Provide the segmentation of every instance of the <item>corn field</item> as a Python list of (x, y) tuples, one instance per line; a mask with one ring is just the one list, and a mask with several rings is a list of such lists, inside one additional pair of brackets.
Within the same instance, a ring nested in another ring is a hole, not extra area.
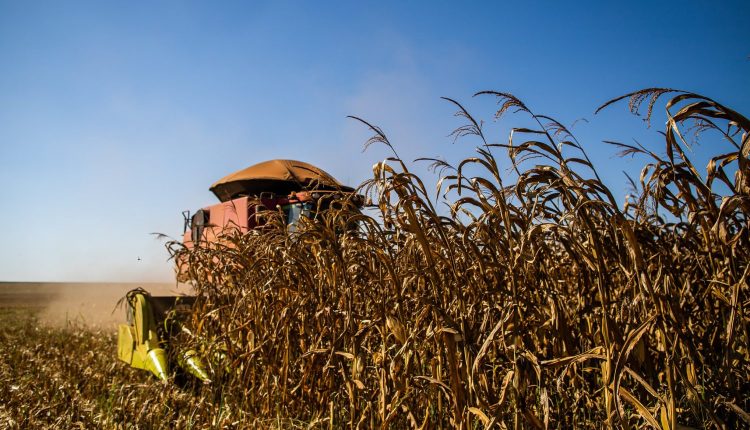
[[(189, 249), (177, 241), (167, 244), (175, 260), (184, 263), (199, 298), (175, 344), (208, 356), (214, 382), (196, 389), (202, 401), (221, 405), (223, 426), (250, 418), (290, 417), (306, 426), (329, 428), (658, 428), (662, 429), (750, 427), (750, 288), (748, 281), (750, 193), (750, 119), (704, 96), (667, 89), (645, 89), (607, 102), (600, 110), (627, 103), (629, 110), (650, 119), (655, 108), (664, 106), (667, 116), (661, 148), (610, 142), (618, 152), (645, 161), (640, 177), (632, 180), (633, 192), (621, 206), (600, 178), (584, 147), (561, 122), (535, 112), (511, 94), (489, 91), (476, 94), (497, 100), (496, 118), (517, 115), (535, 126), (512, 129), (508, 138), (485, 135), (484, 125), (460, 104), (450, 98), (464, 124), (452, 134), (458, 140), (477, 140), (476, 154), (457, 163), (424, 159), (441, 175), (436, 189), (414, 174), (381, 129), (356, 117), (373, 135), (366, 145), (384, 145), (393, 155), (373, 167), (373, 177), (358, 190), (373, 203), (370, 210), (359, 211), (351, 201), (341, 200), (313, 221), (304, 221), (288, 232), (280, 214), (269, 214), (264, 230), (242, 235), (229, 229), (220, 243)], [(692, 161), (691, 138), (700, 134), (714, 156), (705, 168)]]

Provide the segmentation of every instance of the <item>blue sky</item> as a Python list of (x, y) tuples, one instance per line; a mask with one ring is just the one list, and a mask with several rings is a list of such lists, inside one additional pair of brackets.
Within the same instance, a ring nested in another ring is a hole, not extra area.
[(513, 117), (492, 124), (493, 99), (471, 97), (477, 91), (489, 89), (514, 93), (535, 110), (569, 124), (581, 117), (588, 119), (574, 129), (619, 199), (627, 188), (622, 171), (638, 169), (640, 162), (613, 158), (614, 151), (601, 143), (603, 139), (657, 141), (658, 122), (648, 130), (621, 105), (594, 117), (594, 109), (608, 99), (642, 87), (667, 86), (699, 92), (750, 115), (750, 35), (746, 20), (750, 10), (748, 1), (607, 2), (491, 2), (464, 4), (453, 2), (20, 2), (0, 0), (0, 182), (0, 225), (5, 226), (0, 254), (0, 281), (172, 281), (172, 269), (163, 246), (148, 233), (160, 232), (179, 237), (182, 226), (181, 211), (215, 203), (208, 185), (227, 173), (270, 158), (293, 158), (316, 164), (352, 186), (368, 178), (373, 164), (388, 155), (381, 147), (361, 153), (368, 131), (345, 116), (358, 115), (384, 128), (404, 159), (439, 155), (453, 162), (473, 154), (471, 142), (452, 144), (448, 134), (461, 124), (441, 96), (456, 98), (487, 123), (492, 140), (505, 141)]

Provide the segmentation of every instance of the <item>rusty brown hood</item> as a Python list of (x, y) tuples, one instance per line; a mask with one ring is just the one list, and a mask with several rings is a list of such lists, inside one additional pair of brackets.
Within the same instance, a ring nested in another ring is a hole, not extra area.
[(276, 194), (287, 194), (294, 191), (311, 190), (328, 190), (335, 189), (350, 192), (354, 189), (341, 184), (332, 176), (323, 170), (308, 163), (294, 160), (283, 160), (277, 159), (259, 163), (233, 173), (224, 177), (213, 184), (209, 189), (222, 201), (227, 201), (241, 196), (258, 195), (263, 192), (272, 192)]

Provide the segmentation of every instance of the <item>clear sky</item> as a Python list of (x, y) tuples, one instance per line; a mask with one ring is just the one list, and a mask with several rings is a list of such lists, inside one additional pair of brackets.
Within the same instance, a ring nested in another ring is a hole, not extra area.
[[(609, 2), (414, 2), (249, 2), (29, 2), (0, 0), (0, 224), (3, 228), (0, 250), (0, 281), (171, 281), (173, 272), (162, 243), (149, 234), (158, 231), (178, 238), (182, 231), (181, 211), (215, 203), (209, 184), (230, 172), (267, 159), (289, 158), (312, 162), (353, 186), (370, 176), (372, 165), (387, 155), (380, 147), (361, 153), (368, 131), (345, 116), (358, 115), (384, 128), (404, 159), (441, 155), (452, 162), (473, 154), (471, 144), (452, 144), (447, 135), (461, 123), (452, 116), (454, 108), (439, 98), (444, 95), (464, 102), (477, 116), (491, 122), (493, 100), (471, 97), (477, 91), (489, 89), (514, 93), (535, 110), (569, 124), (585, 116), (573, 131), (590, 151), (606, 181), (621, 198), (627, 186), (621, 170), (638, 169), (639, 162), (618, 160), (602, 140), (654, 139), (660, 123), (648, 131), (620, 105), (594, 117), (593, 112), (603, 101), (642, 87), (667, 86), (702, 93), (750, 116), (750, 5), (749, 1)], [(497, 124), (493, 140), (504, 141), (513, 119)]]

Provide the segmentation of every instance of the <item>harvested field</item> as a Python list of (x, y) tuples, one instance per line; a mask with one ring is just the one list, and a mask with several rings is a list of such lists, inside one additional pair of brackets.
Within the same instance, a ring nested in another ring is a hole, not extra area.
[(206, 398), (207, 393), (157, 381), (144, 372), (133, 371), (115, 358), (116, 335), (112, 329), (98, 329), (72, 322), (63, 327), (56, 327), (40, 322), (30, 308), (16, 307), (0, 307), (0, 374), (0, 429), (74, 429), (108, 428), (115, 429), (187, 428), (210, 428), (214, 422), (222, 422), (214, 428), (226, 427), (227, 422), (221, 421), (222, 405), (198, 400)]
[(61, 327), (70, 322), (91, 327), (111, 328), (117, 323), (123, 321), (123, 310), (115, 311), (115, 304), (129, 290), (138, 287), (147, 289), (156, 295), (188, 294), (190, 290), (188, 286), (163, 283), (66, 283), (0, 282), (0, 308), (33, 308), (39, 321)]

